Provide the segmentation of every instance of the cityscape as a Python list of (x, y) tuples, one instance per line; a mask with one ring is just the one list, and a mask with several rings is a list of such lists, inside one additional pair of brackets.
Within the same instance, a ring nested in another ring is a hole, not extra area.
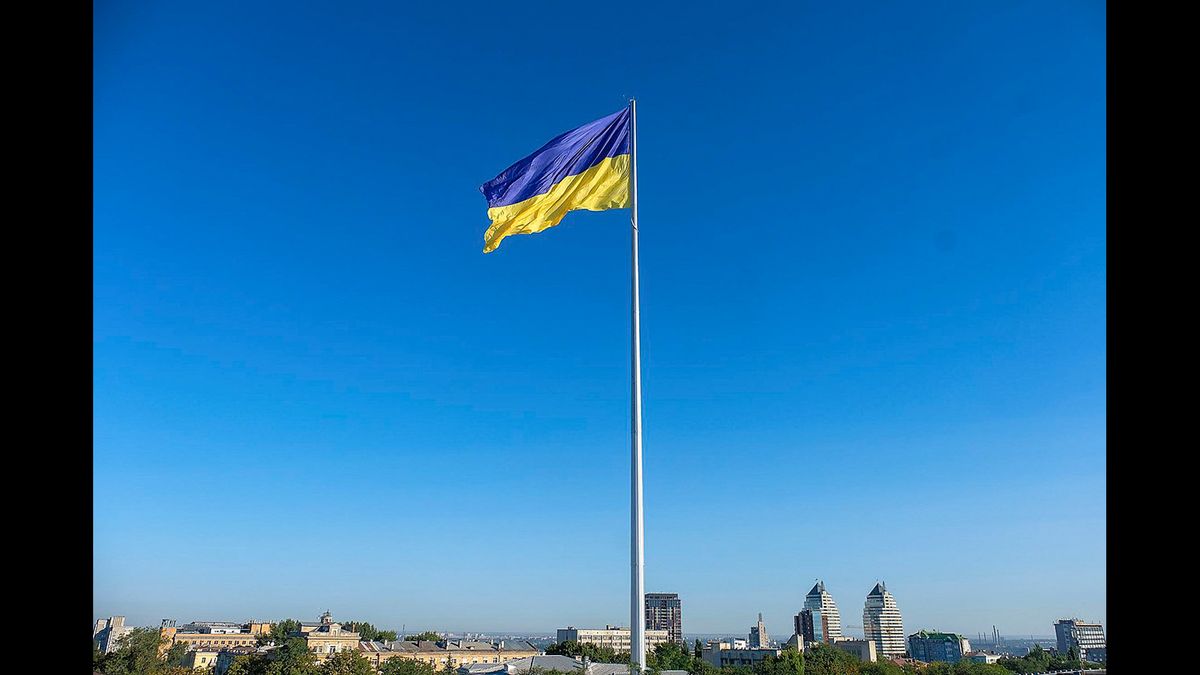
[[(569, 625), (550, 634), (497, 635), (427, 631), (406, 635), (406, 631), (382, 630), (367, 622), (338, 622), (328, 610), (315, 621), (192, 621), (180, 624), (174, 619), (163, 619), (159, 627), (142, 627), (141, 632), (151, 638), (158, 657), (172, 656), (181, 669), (211, 671), (212, 675), (239, 675), (270, 671), (271, 663), (294, 660), (301, 650), (310, 668), (286, 671), (321, 673), (443, 673), (457, 675), (514, 675), (550, 672), (585, 675), (629, 675), (638, 669), (630, 660), (632, 638), (629, 626), (578, 627)], [(803, 655), (832, 648), (843, 663), (865, 673), (935, 673), (930, 667), (992, 663), (1007, 672), (1030, 673), (1030, 663), (1057, 664), (1090, 673), (1106, 673), (1107, 647), (1103, 625), (1071, 617), (1053, 621), (1054, 641), (1002, 636), (998, 630), (971, 638), (964, 634), (927, 628), (906, 633), (902, 611), (884, 582), (879, 582), (866, 594), (861, 614), (864, 638), (845, 636), (839, 606), (822, 581), (816, 581), (787, 630), (773, 638), (760, 613), (745, 636), (697, 637), (684, 632), (683, 600), (677, 593), (645, 593), (645, 646), (651, 657), (649, 672), (671, 675), (741, 674), (766, 671), (790, 652)], [(126, 624), (123, 615), (97, 619), (93, 631), (93, 649), (101, 662), (124, 649), (130, 651), (130, 637), (137, 629)]]
[(343, 2), (95, 0), (91, 6), (92, 675), (1105, 675), (1129, 650), (1107, 657), (1107, 630), (1124, 631), (1108, 611), (1107, 368), (1107, 14), (1105, 1), (856, 2)]

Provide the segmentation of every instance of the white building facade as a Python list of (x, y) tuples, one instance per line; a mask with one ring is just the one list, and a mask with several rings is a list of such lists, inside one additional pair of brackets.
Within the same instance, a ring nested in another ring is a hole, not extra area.
[(901, 615), (894, 598), (886, 588), (886, 584), (881, 582), (876, 584), (866, 598), (863, 613), (863, 623), (865, 638), (874, 643), (876, 652), (881, 659), (888, 659), (903, 655), (906, 650), (906, 640)]

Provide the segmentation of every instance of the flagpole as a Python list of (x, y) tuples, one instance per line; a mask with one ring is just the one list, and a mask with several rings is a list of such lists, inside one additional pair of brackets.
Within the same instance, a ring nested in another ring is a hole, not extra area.
[(632, 295), (631, 328), (632, 340), (631, 387), (632, 391), (631, 440), (631, 662), (644, 671), (646, 664), (644, 586), (644, 561), (643, 550), (644, 540), (642, 494), (642, 405), (640, 355), (640, 307), (638, 250), (639, 246), (637, 197), (637, 142), (636, 99), (630, 99), (631, 121), (631, 167)]

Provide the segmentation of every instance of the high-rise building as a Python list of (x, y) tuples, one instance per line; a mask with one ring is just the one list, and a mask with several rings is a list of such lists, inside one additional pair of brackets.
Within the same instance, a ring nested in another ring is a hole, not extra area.
[(1058, 654), (1065, 655), (1072, 649), (1076, 649), (1080, 659), (1095, 662), (1106, 662), (1106, 638), (1101, 624), (1084, 622), (1077, 619), (1061, 619), (1054, 624), (1057, 641)]
[(769, 639), (761, 613), (759, 613), (756, 626), (751, 627), (748, 644), (751, 649), (768, 648), (770, 643)]
[[(831, 643), (843, 637), (839, 610), (831, 595), (827, 592), (823, 581), (818, 581), (806, 596), (803, 609), (811, 612), (811, 636), (800, 633), (807, 640)], [(797, 617), (797, 624), (801, 621), (803, 617)]]
[(909, 651), (910, 658), (926, 662), (942, 661), (950, 663), (955, 663), (963, 659), (964, 655), (971, 651), (971, 647), (967, 638), (959, 634), (922, 630), (908, 637)]
[(669, 640), (685, 646), (682, 629), (681, 601), (677, 593), (645, 593), (645, 628), (649, 630), (666, 630)]
[(865, 638), (875, 644), (876, 653), (885, 660), (905, 654), (905, 637), (900, 612), (893, 596), (886, 588), (886, 584), (881, 582), (876, 584), (869, 593), (864, 604), (863, 617)]
[(114, 616), (106, 619), (99, 619), (94, 623), (93, 640), (99, 650), (103, 653), (110, 653), (116, 650), (122, 638), (133, 629), (125, 625), (125, 616)]

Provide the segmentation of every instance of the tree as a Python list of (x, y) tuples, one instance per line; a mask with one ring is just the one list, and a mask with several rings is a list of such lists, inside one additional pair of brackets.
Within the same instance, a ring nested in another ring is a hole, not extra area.
[(409, 635), (404, 638), (407, 641), (431, 641), (436, 642), (442, 639), (441, 635), (433, 631), (426, 631), (415, 635)]
[(281, 645), (287, 642), (291, 633), (299, 631), (301, 626), (299, 621), (292, 619), (283, 619), (273, 624), (269, 633), (259, 636), (258, 643), (260, 646), (268, 644)]
[(375, 670), (367, 659), (356, 651), (340, 651), (329, 657), (321, 666), (319, 670), (319, 675), (375, 675)]
[(368, 622), (349, 621), (342, 624), (344, 629), (360, 633), (360, 639), (368, 641), (392, 641), (397, 639), (397, 635), (395, 631), (385, 631), (376, 629), (373, 625)]
[(266, 675), (268, 663), (265, 657), (255, 654), (244, 654), (235, 657), (226, 671), (224, 675)]
[(281, 646), (277, 648), (266, 670), (266, 675), (319, 675), (319, 671), (314, 654), (308, 651), (306, 641), (301, 638), (290, 638)]
[(547, 654), (575, 657), (584, 657), (593, 662), (612, 663), (630, 663), (630, 654), (626, 652), (618, 653), (611, 648), (599, 646), (591, 643), (574, 641), (566, 641), (552, 644), (545, 649)]
[(798, 651), (790, 648), (782, 651), (778, 656), (770, 655), (752, 667), (754, 675), (804, 675), (805, 669), (805, 657)]
[(400, 658), (392, 658), (383, 662), (380, 668), (381, 675), (435, 675), (435, 669), (430, 665), (424, 662)]
[(692, 663), (692, 658), (682, 646), (673, 642), (665, 642), (656, 646), (647, 658), (647, 665), (650, 670), (688, 670)]
[(867, 662), (860, 664), (860, 675), (906, 675), (906, 670), (900, 666), (889, 661), (881, 661), (877, 662)]
[[(166, 638), (162, 637), (157, 629), (141, 628), (134, 628), (119, 639), (115, 649), (110, 653), (101, 655), (97, 664), (94, 652), (94, 669), (105, 675), (162, 675), (170, 666), (166, 659), (160, 658), (160, 649), (168, 644)], [(180, 649), (173, 648), (168, 651), (168, 657), (173, 655), (178, 659), (181, 655), (181, 649), (187, 649), (182, 645), (177, 645)]]
[(848, 652), (827, 644), (817, 643), (804, 654), (804, 664), (807, 675), (859, 675), (861, 664), (858, 658)]
[(693, 654), (694, 658), (698, 659), (702, 658), (703, 647), (701, 641), (697, 638), (694, 642), (694, 647)]

